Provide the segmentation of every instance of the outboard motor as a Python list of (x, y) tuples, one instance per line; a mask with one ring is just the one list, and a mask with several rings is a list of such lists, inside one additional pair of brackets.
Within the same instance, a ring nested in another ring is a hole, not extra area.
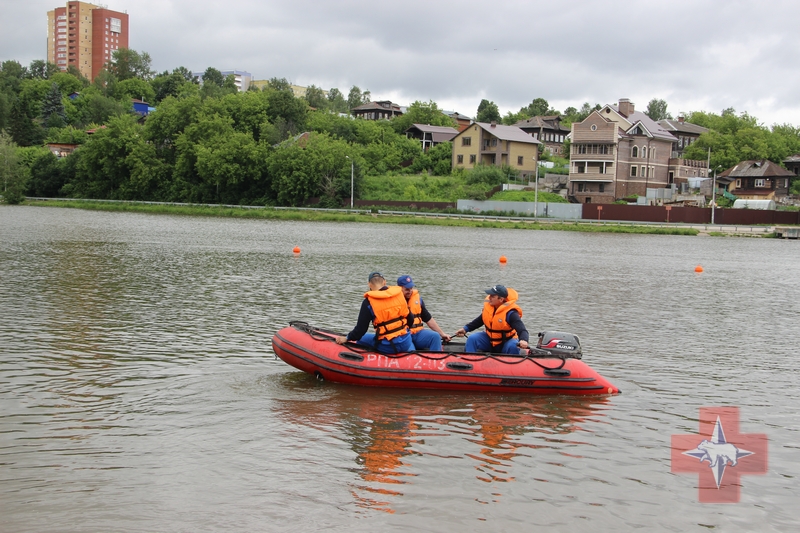
[(542, 352), (547, 352), (552, 356), (557, 357), (581, 359), (582, 357), (581, 345), (578, 336), (571, 333), (552, 331), (539, 332), (536, 349), (531, 351), (531, 355), (537, 356), (548, 355)]

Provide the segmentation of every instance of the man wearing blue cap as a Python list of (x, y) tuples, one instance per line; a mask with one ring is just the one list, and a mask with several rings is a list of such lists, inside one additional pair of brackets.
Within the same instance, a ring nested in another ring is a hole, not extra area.
[[(413, 314), (413, 320), (408, 324), (412, 335), (412, 340), (417, 350), (437, 351), (441, 351), (442, 341), (449, 342), (451, 337), (440, 328), (426, 307), (411, 277), (407, 275), (402, 275), (397, 280), (397, 285), (401, 288), (411, 314)], [(427, 324), (431, 329), (424, 329), (424, 324)]]
[(528, 348), (529, 334), (521, 319), (523, 310), (517, 305), (518, 294), (515, 290), (501, 285), (496, 285), (485, 291), (487, 295), (482, 314), (456, 332), (454, 336), (463, 336), (468, 332), (484, 326), (486, 330), (474, 333), (467, 339), (465, 350), (469, 352), (490, 351), (496, 353), (519, 354), (519, 348)]
[[(385, 277), (380, 272), (371, 272), (368, 279), (369, 291), (364, 294), (356, 326), (346, 337), (339, 336), (335, 339), (338, 344), (343, 344), (348, 341), (356, 341), (360, 344), (375, 349), (380, 352), (390, 354), (414, 351), (414, 347), (408, 325), (411, 319), (408, 307), (400, 287), (387, 287)], [(370, 322), (373, 326), (375, 334), (367, 333)]]

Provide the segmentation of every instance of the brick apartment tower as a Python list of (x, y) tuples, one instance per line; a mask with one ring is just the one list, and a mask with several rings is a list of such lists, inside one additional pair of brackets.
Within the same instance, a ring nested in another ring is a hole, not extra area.
[(63, 72), (70, 66), (75, 66), (88, 80), (93, 80), (111, 58), (114, 49), (129, 47), (129, 19), (127, 13), (122, 13), (79, 1), (69, 1), (66, 7), (56, 8), (48, 13), (47, 61), (56, 64)]

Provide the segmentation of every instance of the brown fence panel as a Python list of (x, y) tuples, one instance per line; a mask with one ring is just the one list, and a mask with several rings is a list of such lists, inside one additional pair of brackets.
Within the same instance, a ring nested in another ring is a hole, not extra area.
[(619, 204), (583, 204), (582, 218), (592, 220), (610, 220), (631, 221), (654, 222), (667, 222), (667, 216), (665, 208), (661, 206), (635, 206)]
[[(582, 204), (582, 218), (589, 220), (605, 220), (682, 223), (697, 224), (709, 224), (711, 220), (711, 208), (667, 206), (648, 206), (613, 204)], [(783, 224), (787, 225), (800, 224), (800, 212), (777, 211), (745, 209), (715, 209), (714, 216), (714, 224), (743, 225), (768, 225)]]

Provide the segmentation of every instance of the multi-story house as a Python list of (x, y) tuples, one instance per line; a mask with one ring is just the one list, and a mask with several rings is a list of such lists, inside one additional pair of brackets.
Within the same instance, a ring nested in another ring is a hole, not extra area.
[(56, 8), (48, 13), (47, 61), (57, 65), (64, 72), (70, 66), (75, 66), (88, 80), (93, 80), (111, 59), (114, 51), (120, 48), (129, 48), (129, 18), (127, 14), (79, 1), (68, 1), (66, 7)]
[(495, 123), (483, 123), (475, 122), (453, 138), (453, 154), (452, 164), (453, 168), (459, 168), (470, 169), (479, 164), (500, 166), (507, 165), (518, 171), (521, 177), (530, 180), (535, 174), (538, 161), (538, 149), (540, 142), (519, 128), (514, 126), (499, 125)]
[(403, 110), (400, 106), (389, 101), (372, 101), (354, 108), (350, 111), (354, 117), (369, 120), (374, 120), (389, 119), (403, 114)]
[(627, 99), (620, 99), (619, 105), (608, 105), (591, 113), (583, 122), (572, 124), (569, 184), (569, 195), (576, 201), (582, 203), (612, 203), (616, 200), (634, 195), (645, 196), (648, 188), (663, 188), (669, 186), (669, 161), (675, 137), (643, 113), (635, 110), (634, 104)]
[(677, 120), (671, 119), (663, 119), (657, 123), (671, 133), (676, 139), (673, 143), (672, 152), (673, 150), (672, 158), (681, 158), (683, 151), (698, 139), (700, 135), (709, 131), (707, 128), (694, 124), (686, 122), (684, 116), (679, 116)]
[(561, 156), (563, 151), (563, 144), (570, 130), (560, 125), (561, 119), (561, 115), (553, 115), (551, 116), (539, 116), (516, 122), (515, 126), (530, 134), (536, 139), (542, 142), (545, 148), (552, 154)]

